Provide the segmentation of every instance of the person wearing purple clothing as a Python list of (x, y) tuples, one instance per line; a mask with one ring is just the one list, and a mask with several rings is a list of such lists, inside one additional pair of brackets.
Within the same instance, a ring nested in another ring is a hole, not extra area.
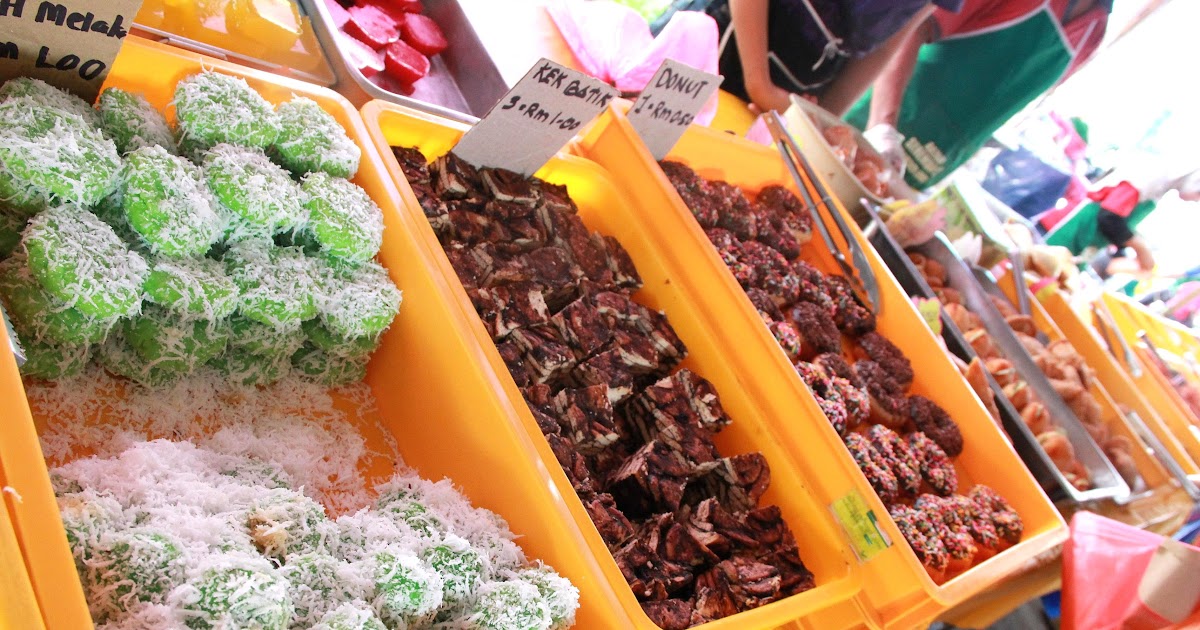
[(712, 0), (691, 5), (704, 4), (703, 9), (716, 20), (721, 32), (720, 71), (725, 78), (722, 88), (752, 103), (761, 110), (786, 110), (792, 93), (812, 99), (835, 114), (841, 115), (865, 92), (909, 33), (930, 16), (935, 6), (956, 12), (965, 0)]

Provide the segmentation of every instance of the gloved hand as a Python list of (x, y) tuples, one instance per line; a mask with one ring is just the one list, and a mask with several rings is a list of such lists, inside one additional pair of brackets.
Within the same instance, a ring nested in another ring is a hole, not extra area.
[(904, 151), (902, 145), (906, 138), (890, 124), (880, 123), (865, 131), (863, 135), (868, 142), (880, 153), (892, 175), (892, 181), (897, 181), (903, 177), (906, 164)]

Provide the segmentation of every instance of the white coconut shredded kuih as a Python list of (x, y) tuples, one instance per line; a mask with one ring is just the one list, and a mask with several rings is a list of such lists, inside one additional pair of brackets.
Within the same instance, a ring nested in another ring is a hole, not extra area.
[(114, 143), (78, 114), (43, 106), (29, 95), (0, 101), (0, 158), (8, 172), (19, 184), (32, 186), (41, 191), (53, 193), (64, 200), (92, 205), (111, 193), (117, 186), (121, 162)]
[(16, 77), (5, 82), (0, 88), (0, 101), (22, 97), (29, 97), (40, 105), (75, 114), (94, 126), (99, 126), (99, 117), (90, 104), (73, 94), (60, 89), (38, 79), (27, 77)]
[(282, 167), (275, 164), (260, 150), (221, 143), (207, 151), (204, 158), (205, 177), (210, 190), (227, 211), (235, 213), (251, 224), (265, 228), (272, 232), (289, 230), (303, 225), (305, 217), (302, 192), (299, 186)]
[(173, 154), (178, 152), (173, 131), (161, 112), (148, 102), (141, 94), (111, 87), (104, 90), (98, 99), (97, 106), (104, 132), (115, 142), (119, 151), (123, 154), (148, 146), (162, 146)]
[[(153, 390), (136, 387), (93, 366), (76, 377), (55, 383), (31, 381), (27, 386), (28, 399), (36, 415), (47, 420), (40, 433), (44, 455), (53, 466), (87, 453), (111, 457), (148, 438), (189, 439), (220, 452), (272, 462), (284, 470), (292, 481), (316, 499), (338, 511), (357, 509), (371, 501), (358, 469), (381, 459), (387, 462), (399, 462), (393, 443), (380, 446), (384, 451), (368, 449), (359, 431), (355, 429), (352, 418), (339, 408), (339, 400), (359, 401), (362, 418), (371, 418), (369, 389), (362, 383), (331, 391), (291, 376), (265, 388), (238, 385), (214, 370), (204, 368), (170, 386)], [(124, 397), (112, 394), (124, 390)]]
[[(428, 578), (431, 591), (422, 595), (436, 608), (447, 583), (471, 588), (459, 603), (445, 603), (447, 612), (460, 603), (468, 606), (488, 582), (523, 579), (522, 568), (550, 573), (542, 564), (529, 565), (500, 516), (473, 506), (446, 480), (432, 482), (405, 471), (377, 488), (383, 495), (404, 496), (439, 518), (437, 532), (413, 530), (386, 504), (330, 520), (313, 504), (279, 484), (311, 476), (299, 470), (285, 471), (286, 463), (242, 455), (248, 435), (227, 435), (203, 445), (165, 440), (135, 441), (117, 455), (81, 458), (50, 471), (92, 610), (117, 615), (109, 628), (142, 628), (153, 619), (168, 627), (183, 619), (219, 621), (222, 601), (237, 601), (240, 615), (285, 615), (294, 627), (308, 627), (345, 602), (367, 609), (366, 601), (373, 602), (376, 614), (389, 619), (394, 600), (383, 593), (396, 561)], [(111, 545), (115, 532), (151, 536), (178, 554), (179, 562), (136, 564), (145, 573), (121, 582), (120, 549)], [(554, 573), (541, 583), (543, 604), (573, 617), (578, 591)], [(424, 553), (437, 545), (480, 555), (476, 577), (467, 581), (453, 560), (433, 565)], [(268, 558), (261, 554), (279, 552), (270, 544), (287, 541), (312, 541), (295, 547), (297, 553)], [(169, 593), (138, 592), (139, 584), (158, 583), (170, 582)], [(181, 575), (153, 573), (155, 567), (184, 565)], [(271, 439), (274, 454), (295, 446)], [(132, 595), (113, 592), (116, 583), (130, 585)], [(213, 585), (235, 584), (226, 591)]]
[(88, 313), (106, 317), (136, 315), (140, 310), (142, 286), (150, 269), (143, 258), (129, 249), (112, 228), (87, 210), (68, 204), (47, 209), (33, 218), (24, 232), (23, 245), (27, 252), (34, 250), (40, 256), (28, 256), (31, 269), (45, 287), (68, 305)]

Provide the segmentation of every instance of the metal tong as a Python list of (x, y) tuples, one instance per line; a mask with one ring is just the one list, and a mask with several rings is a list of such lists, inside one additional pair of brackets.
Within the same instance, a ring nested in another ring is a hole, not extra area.
[(1032, 309), (1029, 296), (1029, 291), (1026, 283), (1022, 252), (1018, 249), (1010, 254), (1009, 258), (1012, 267), (1010, 272), (1014, 274), (1017, 300), (1016, 306), (1020, 314), (1028, 316), (1032, 315)]
[[(1102, 337), (1108, 347), (1110, 354), (1120, 359), (1123, 354), (1123, 360), (1131, 375), (1135, 378), (1140, 378), (1142, 374), (1141, 366), (1132, 349), (1121, 334), (1106, 304), (1103, 303), (1103, 298), (1098, 297), (1092, 304), (1092, 311)], [(1114, 338), (1121, 351), (1120, 356), (1114, 344)]]
[(1161, 441), (1149, 428), (1137, 412), (1129, 409), (1124, 415), (1136, 434), (1142, 439), (1149, 451), (1180, 484), (1183, 489), (1193, 501), (1200, 501), (1200, 490), (1176, 461), (1169, 453)]
[[(862, 303), (874, 313), (878, 313), (880, 298), (877, 280), (862, 249), (822, 184), (790, 134), (786, 130), (782, 117), (776, 112), (772, 111), (764, 116), (764, 121), (802, 197), (812, 214), (816, 228), (830, 252), (851, 284)], [(818, 206), (818, 201), (825, 206), (826, 212), (833, 220), (851, 256), (852, 264), (835, 242)], [(815, 201), (810, 193), (804, 179), (810, 181), (820, 198)], [(803, 169), (804, 178), (800, 173)]]

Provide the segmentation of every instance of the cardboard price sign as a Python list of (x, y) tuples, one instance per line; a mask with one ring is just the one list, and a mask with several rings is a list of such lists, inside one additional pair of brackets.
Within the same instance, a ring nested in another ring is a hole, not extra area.
[(504, 168), (528, 176), (532, 175), (572, 138), (580, 128), (598, 115), (617, 94), (616, 89), (603, 82), (543, 58), (494, 106), (482, 120), (466, 133), (454, 149), (458, 156), (475, 166)]
[(90, 101), (95, 98), (127, 34), (127, 30), (141, 4), (141, 0), (67, 0), (63, 2), (50, 2), (31, 0), (0, 0), (0, 80), (20, 76), (30, 76), (71, 91)]
[(664, 159), (702, 108), (716, 92), (724, 78), (699, 70), (667, 58), (662, 64), (628, 113), (629, 121), (653, 155), (656, 161)]

